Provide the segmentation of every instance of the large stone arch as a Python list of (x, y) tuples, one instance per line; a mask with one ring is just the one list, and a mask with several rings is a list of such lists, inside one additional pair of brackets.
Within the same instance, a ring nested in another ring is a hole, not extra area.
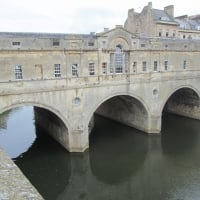
[[(45, 127), (42, 127), (47, 130), (47, 132), (51, 133), (50, 135), (66, 149), (69, 151), (70, 151), (69, 142), (70, 144), (69, 137), (70, 139), (69, 134), (71, 130), (71, 128), (70, 124), (66, 119), (61, 113), (59, 110), (57, 110), (51, 106), (50, 105), (32, 101), (26, 101), (24, 100), (23, 102), (19, 102), (11, 103), (8, 105), (4, 106), (1, 108), (0, 109), (0, 113), (2, 113), (9, 110), (20, 107), (28, 106), (32, 106), (41, 109), (36, 111), (40, 112), (39, 113), (38, 116), (41, 120), (41, 118), (42, 112), (44, 113), (45, 110), (51, 114), (50, 118), (55, 117), (58, 119), (59, 123), (59, 125), (55, 123), (54, 124), (52, 119), (51, 121), (51, 125), (48, 121), (50, 119), (44, 119), (46, 118), (42, 119), (45, 120), (40, 123), (40, 125)], [(57, 131), (56, 132), (52, 131), (50, 132), (48, 131), (53, 129), (54, 130), (56, 129)], [(48, 124), (50, 124), (50, 127), (46, 126)], [(62, 125), (62, 127), (58, 126), (61, 125)], [(43, 111), (41, 110), (42, 108), (43, 110)]]
[[(125, 122), (121, 121), (120, 122), (136, 128), (143, 131), (148, 132), (148, 130), (150, 122), (150, 118), (151, 114), (150, 115), (150, 110), (147, 104), (142, 98), (137, 95), (125, 92), (114, 92), (114, 93), (107, 95), (104, 96), (96, 101), (91, 108), (88, 113), (88, 115), (86, 119), (86, 123), (85, 124), (89, 126), (91, 120), (94, 114), (101, 105), (110, 100), (116, 97), (128, 97), (130, 100), (130, 98), (141, 105), (146, 113), (147, 117), (146, 120), (146, 128), (138, 127)], [(118, 121), (120, 120), (115, 120)]]
[[(168, 112), (184, 116), (191, 118), (200, 119), (200, 98), (200, 94), (199, 90), (195, 87), (191, 85), (181, 85), (181, 86), (174, 88), (164, 97), (162, 102), (161, 105), (160, 110), (161, 114), (164, 110), (164, 109), (168, 109)], [(175, 102), (173, 108), (172, 106), (172, 102), (169, 101), (179, 97), (179, 101), (177, 98), (176, 104), (175, 106)], [(171, 102), (171, 106), (166, 104), (170, 104)], [(170, 108), (166, 108), (167, 105)], [(180, 98), (183, 97), (185, 98)], [(183, 93), (184, 91), (184, 95)]]

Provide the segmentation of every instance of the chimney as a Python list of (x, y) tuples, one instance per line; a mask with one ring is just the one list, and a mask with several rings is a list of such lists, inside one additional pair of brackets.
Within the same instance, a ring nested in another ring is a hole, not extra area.
[(164, 11), (171, 17), (174, 18), (174, 6), (173, 5), (169, 5), (171, 6), (164, 7)]
[(134, 15), (134, 9), (132, 8), (133, 9), (129, 9), (128, 12), (128, 19), (130, 17), (131, 19)]
[(152, 2), (149, 2), (148, 4), (148, 8), (151, 9), (152, 9)]

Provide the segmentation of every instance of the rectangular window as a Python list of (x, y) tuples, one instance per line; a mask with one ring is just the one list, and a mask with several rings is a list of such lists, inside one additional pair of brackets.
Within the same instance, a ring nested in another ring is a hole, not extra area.
[(133, 72), (136, 72), (137, 68), (137, 62), (133, 62), (133, 66), (132, 64), (133, 68)]
[(169, 33), (167, 31), (166, 33), (166, 37), (169, 37)]
[(164, 66), (166, 72), (168, 69), (168, 61), (164, 61)]
[(72, 64), (72, 76), (74, 77), (78, 77), (78, 64)]
[(94, 41), (88, 41), (88, 46), (94, 46)]
[(95, 64), (93, 63), (89, 63), (89, 74), (90, 76), (94, 76), (95, 74)]
[(113, 70), (114, 66), (114, 54), (112, 52), (110, 55), (110, 72), (111, 74), (114, 73), (114, 68)]
[(162, 35), (161, 31), (160, 33), (159, 31), (159, 37), (163, 36)]
[(116, 48), (114, 56), (114, 60), (115, 64), (114, 62), (115, 66), (114, 65), (115, 69), (115, 73), (116, 73), (118, 74), (123, 72), (123, 68), (124, 58), (123, 60), (124, 56), (123, 50), (121, 45), (117, 45)]
[(124, 56), (125, 66), (125, 72), (128, 73), (129, 71), (129, 53), (128, 52), (124, 52)]
[(145, 44), (141, 44), (141, 47), (145, 47)]
[(185, 61), (187, 60), (184, 60), (183, 65), (183, 69), (186, 69), (187, 62)]
[(145, 71), (146, 71), (146, 64), (147, 66), (146, 61), (143, 61), (142, 64), (142, 70)]
[(53, 46), (59, 46), (60, 44), (59, 40), (53, 40)]
[(12, 45), (15, 46), (20, 46), (20, 42), (12, 42)]
[(15, 79), (19, 80), (23, 79), (22, 70), (22, 66), (20, 65), (16, 65), (15, 68)]
[(61, 71), (60, 64), (54, 64), (54, 73), (55, 77), (61, 77)]
[(107, 74), (107, 64), (108, 63), (104, 62), (102, 64), (102, 74)]
[(156, 61), (154, 61), (154, 71), (155, 73), (158, 69), (158, 62)]

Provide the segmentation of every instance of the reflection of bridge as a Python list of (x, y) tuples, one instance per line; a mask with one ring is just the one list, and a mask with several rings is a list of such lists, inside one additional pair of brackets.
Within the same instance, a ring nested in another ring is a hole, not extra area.
[[(81, 152), (88, 148), (89, 129), (92, 127), (93, 119), (93, 115), (95, 112), (148, 133), (157, 134), (161, 132), (161, 120), (163, 110), (198, 119), (200, 118), (199, 102), (200, 88), (199, 52), (200, 42), (191, 40), (189, 41), (158, 39), (146, 39), (138, 38), (121, 27), (116, 27), (115, 29), (95, 35), (85, 35), (43, 34), (0, 34), (0, 43), (2, 43), (2, 48), (0, 52), (0, 65), (1, 69), (0, 80), (0, 113), (19, 106), (31, 105), (36, 107), (37, 118), (37, 122), (46, 127), (46, 121), (50, 121), (49, 126), (44, 128), (51, 130), (52, 136), (71, 152)], [(18, 41), (11, 47), (8, 45), (11, 41)], [(53, 114), (47, 114), (49, 110)]]

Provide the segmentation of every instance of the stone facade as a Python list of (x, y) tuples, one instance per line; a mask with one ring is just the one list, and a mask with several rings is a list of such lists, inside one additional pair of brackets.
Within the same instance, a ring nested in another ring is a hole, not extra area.
[(127, 30), (135, 34), (136, 34), (140, 37), (153, 37), (178, 39), (200, 39), (200, 17), (199, 15), (191, 16), (186, 15), (177, 17), (174, 16), (174, 7), (173, 5), (167, 6), (162, 10), (152, 8), (152, 4), (151, 2), (146, 6), (145, 6), (141, 12), (142, 13), (138, 13), (133, 10), (135, 9), (130, 9), (128, 12), (128, 16), (124, 26)]
[[(146, 23), (146, 27), (138, 23), (139, 29), (135, 29), (132, 23), (138, 21), (132, 19), (133, 13), (129, 11), (129, 15), (124, 27), (119, 25), (110, 30), (106, 29), (101, 33), (91, 33), (87, 35), (77, 34), (15, 33), (0, 33), (0, 113), (13, 108), (26, 105), (31, 105), (42, 109), (38, 115), (40, 119), (44, 110), (52, 112), (54, 117), (57, 116), (56, 122), (46, 129), (55, 129), (58, 124), (62, 124), (58, 134), (53, 135), (68, 151), (81, 152), (89, 147), (89, 132), (92, 126), (94, 112), (149, 133), (160, 133), (161, 129), (162, 112), (165, 110), (200, 120), (199, 100), (200, 88), (199, 80), (200, 74), (199, 66), (200, 48), (200, 40), (189, 39), (171, 38), (175, 26), (178, 34), (178, 24), (173, 17), (173, 7), (167, 7), (164, 12), (171, 16), (172, 21), (165, 23), (157, 23), (151, 26), (149, 21), (153, 22), (151, 15), (151, 3), (141, 11), (147, 18), (137, 16), (139, 21)], [(171, 27), (169, 37), (156, 37), (157, 30), (166, 26)], [(188, 101), (181, 101), (184, 97)], [(63, 122), (58, 123), (58, 119)], [(145, 37), (148, 32), (149, 36)]]

